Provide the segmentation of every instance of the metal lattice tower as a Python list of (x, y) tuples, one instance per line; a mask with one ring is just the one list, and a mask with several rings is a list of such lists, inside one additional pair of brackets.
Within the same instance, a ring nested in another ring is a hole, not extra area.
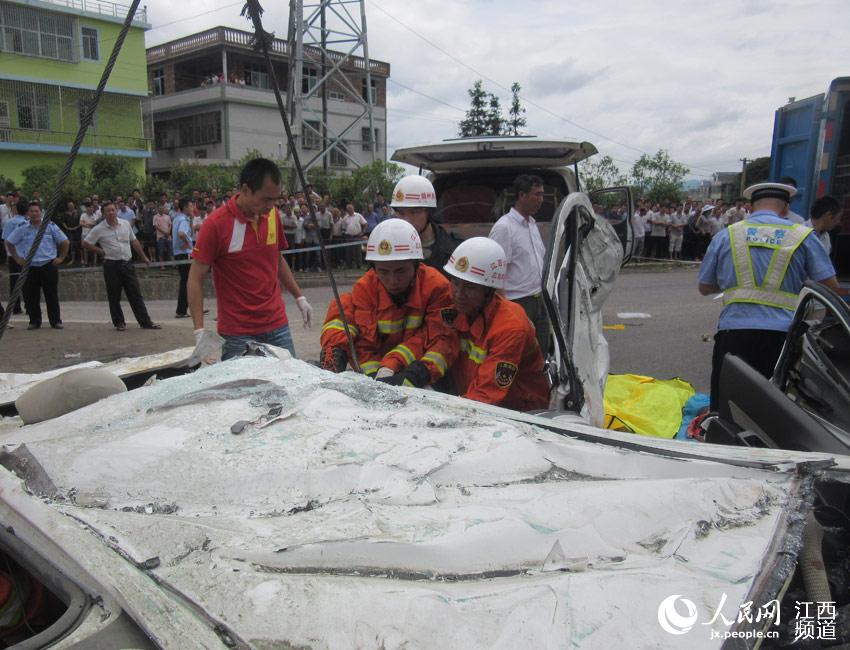
[[(374, 96), (372, 85), (366, 23), (365, 0), (290, 0), (288, 40), (290, 48), (287, 101), (292, 127), (299, 145), (307, 138), (320, 138), (321, 150), (304, 164), (306, 170), (321, 160), (323, 167), (327, 170), (329, 153), (333, 149), (359, 167), (359, 162), (349, 154), (344, 146), (344, 138), (358, 125), (367, 123), (371, 137), (371, 161), (375, 162), (377, 146), (373, 121)], [(337, 115), (334, 128), (329, 124), (328, 95), (331, 88), (359, 105), (359, 111), (349, 119)], [(365, 64), (365, 93), (342, 70), (356, 65), (354, 57), (361, 57)], [(312, 77), (305, 77), (305, 66), (318, 71), (317, 79), (312, 83)], [(305, 120), (319, 123), (319, 131), (313, 129)], [(316, 107), (316, 100), (320, 100), (321, 108)]]

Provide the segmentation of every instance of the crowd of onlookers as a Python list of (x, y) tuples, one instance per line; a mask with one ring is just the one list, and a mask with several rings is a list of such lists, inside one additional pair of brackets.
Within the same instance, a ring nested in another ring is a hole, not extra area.
[[(326, 245), (349, 244), (330, 248), (329, 253), (334, 268), (363, 268), (361, 243), (376, 225), (392, 215), (392, 210), (380, 192), (360, 211), (350, 202), (339, 204), (329, 195), (319, 196), (308, 186), (308, 192), (283, 193), (277, 201), (277, 215), (292, 252), (288, 259), (295, 271), (314, 271), (325, 268), (318, 246), (320, 233)], [(230, 198), (237, 190), (212, 189), (208, 191), (196, 190), (186, 197), (179, 192), (164, 193), (156, 199), (142, 196), (140, 190), (133, 190), (126, 195), (114, 197), (119, 217), (129, 222), (150, 260), (169, 261), (174, 259), (175, 242), (174, 223), (184, 216), (190, 223), (193, 242), (206, 217)], [(61, 212), (52, 218), (71, 241), (71, 251), (66, 261), (68, 265), (95, 266), (100, 262), (80, 244), (92, 228), (102, 220), (102, 197), (92, 195), (83, 198), (80, 202), (68, 201)], [(18, 192), (9, 192), (0, 208), (0, 223), (5, 224), (16, 212), (16, 205), (22, 198)], [(41, 201), (36, 191), (30, 200)], [(313, 214), (308, 201), (313, 203)], [(0, 246), (4, 255), (6, 247)]]

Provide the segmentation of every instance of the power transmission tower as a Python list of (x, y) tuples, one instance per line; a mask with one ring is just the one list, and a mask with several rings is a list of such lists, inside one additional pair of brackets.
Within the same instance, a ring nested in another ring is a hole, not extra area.
[[(303, 147), (305, 139), (321, 140), (321, 150), (304, 164), (305, 170), (320, 161), (327, 170), (329, 153), (334, 149), (357, 167), (360, 163), (349, 153), (344, 139), (358, 124), (367, 123), (371, 146), (371, 162), (377, 158), (377, 142), (373, 120), (373, 111), (375, 100), (371, 74), (364, 0), (290, 0), (288, 39), (290, 50), (287, 100), (291, 123), (298, 145)], [(357, 107), (353, 115), (340, 115), (341, 111), (335, 111), (333, 121), (329, 119), (328, 96), (331, 89), (337, 96), (344, 94), (349, 105)], [(351, 70), (366, 76), (361, 89), (352, 80)], [(318, 122), (318, 131), (314, 126)]]

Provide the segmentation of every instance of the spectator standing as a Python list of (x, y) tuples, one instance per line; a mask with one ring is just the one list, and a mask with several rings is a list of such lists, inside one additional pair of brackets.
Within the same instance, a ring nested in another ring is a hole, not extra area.
[(81, 247), (81, 237), (80, 214), (74, 202), (69, 200), (66, 205), (66, 209), (62, 217), (62, 228), (69, 240), (70, 244), (70, 252), (68, 261), (71, 265), (75, 262)]
[(218, 314), (218, 332), (225, 340), (222, 352), (222, 360), (241, 355), (251, 340), (278, 346), (295, 353), (281, 290), (281, 286), (294, 296), (306, 327), (310, 327), (312, 309), (299, 287), (282, 252), (289, 245), (281, 230), (274, 205), (281, 192), (281, 173), (273, 161), (259, 158), (248, 162), (240, 172), (239, 192), (222, 207), (212, 214), (202, 230), (194, 251), (189, 281), (189, 303), (195, 329), (196, 344), (204, 340), (203, 287), (205, 279), (211, 269), (216, 290)]
[(549, 346), (549, 321), (541, 295), (543, 262), (545, 254), (545, 248), (534, 215), (539, 211), (544, 199), (543, 179), (535, 175), (521, 175), (514, 180), (513, 188), (516, 200), (510, 211), (499, 219), (490, 231), (489, 237), (497, 242), (504, 252), (507, 270), (504, 291), (508, 299), (522, 306), (534, 326), (540, 349), (545, 353)]
[[(156, 258), (156, 232), (152, 222), (157, 212), (157, 208), (155, 202), (151, 199), (146, 202), (142, 208), (136, 213), (140, 215), (142, 238), (141, 236), (142, 246), (147, 257), (151, 259)], [(140, 204), (142, 199), (139, 199)]]
[[(13, 255), (8, 248), (8, 239), (12, 232), (19, 227), (27, 223), (26, 214), (28, 207), (28, 203), (23, 199), (19, 199), (15, 205), (16, 214), (7, 220), (2, 229), (2, 239), (5, 241), (3, 247), (7, 254), (7, 264), (9, 275), (10, 296), (21, 272), (21, 267), (15, 259)], [(21, 304), (21, 299), (19, 298), (14, 305), (8, 305), (15, 315), (22, 313)]]
[(15, 192), (10, 192), (6, 195), (4, 204), (0, 204), (0, 263), (6, 262), (7, 256), (6, 249), (3, 243), (2, 230), (10, 219), (16, 215), (15, 206), (16, 197)]
[[(129, 224), (134, 235), (137, 235), (139, 231), (137, 223), (137, 214), (127, 205), (123, 199), (119, 197), (116, 201), (117, 205), (117, 216)], [(101, 209), (106, 206), (105, 202)]]
[[(63, 329), (58, 293), (58, 268), (67, 256), (70, 245), (68, 239), (55, 223), (50, 222), (47, 227), (42, 240), (32, 260), (23, 289), (24, 301), (29, 318), (29, 330), (40, 329), (42, 322), (42, 314), (40, 304), (40, 294), (44, 295), (49, 323), (53, 329)], [(8, 251), (22, 268), (33, 243), (42, 220), (41, 204), (32, 200), (27, 207), (27, 223), (15, 228), (9, 235), (6, 241)]]
[[(315, 218), (310, 214), (309, 207), (305, 202), (301, 206), (301, 214), (303, 219), (305, 234), (305, 244), (307, 248), (314, 248), (319, 246), (319, 235), (318, 216)], [(316, 271), (323, 267), (319, 250), (310, 250), (306, 252), (306, 268), (311, 271)]]
[(319, 202), (317, 209), (317, 219), (320, 235), (323, 241), (328, 242), (332, 237), (332, 213), (329, 205), (323, 200)]
[(843, 212), (837, 200), (831, 196), (824, 196), (815, 200), (811, 208), (811, 218), (804, 223), (804, 225), (813, 229), (818, 239), (823, 246), (829, 256), (831, 252), (831, 242), (829, 233), (840, 224)]
[(83, 241), (83, 246), (90, 252), (104, 258), (103, 273), (106, 286), (111, 319), (116, 331), (126, 331), (126, 324), (120, 302), (123, 289), (137, 322), (142, 329), (161, 329), (161, 326), (152, 322), (145, 305), (133, 264), (133, 250), (145, 264), (151, 263), (140, 242), (133, 233), (129, 221), (118, 218), (116, 205), (108, 201), (102, 205), (104, 219), (91, 230)]
[[(363, 237), (367, 223), (363, 215), (355, 211), (353, 204), (349, 203), (346, 206), (346, 213), (343, 219), (343, 229), (346, 239), (351, 242), (360, 242)], [(353, 244), (346, 248), (346, 259), (349, 267), (360, 269), (362, 266), (362, 253), (360, 244)]]
[(684, 236), (684, 230), (687, 224), (688, 219), (683, 212), (681, 206), (678, 206), (669, 217), (669, 240), (668, 249), (670, 260), (677, 260), (681, 259), (681, 255)]
[[(92, 228), (97, 224), (98, 220), (94, 212), (94, 206), (93, 199), (83, 203), (83, 211), (80, 217), (80, 223), (81, 241), (84, 240)], [(89, 259), (89, 252), (85, 247), (81, 247), (81, 259), (83, 266), (90, 266)], [(92, 266), (98, 257), (93, 255)]]
[[(304, 216), (299, 206), (294, 217), (296, 225), (294, 238), (295, 238), (294, 249), (303, 249), (305, 246), (305, 223)], [(295, 258), (294, 267), (295, 271), (303, 272), (305, 269), (305, 254), (299, 250), (293, 257)]]
[[(177, 203), (177, 210), (171, 225), (172, 233), (172, 248), (175, 261), (184, 262), (188, 261), (193, 249), (195, 238), (195, 232), (190, 222), (187, 212), (191, 209), (192, 201), (185, 199), (180, 199)], [(188, 295), (187, 290), (190, 267), (189, 263), (182, 263), (177, 265), (179, 276), (178, 294), (175, 318), (183, 318), (188, 317)]]
[(633, 233), (633, 257), (638, 258), (643, 257), (644, 252), (645, 232), (645, 223), (646, 209), (642, 207), (633, 213), (631, 220), (631, 226)]
[[(345, 237), (343, 228), (344, 222), (339, 208), (333, 207), (331, 210), (331, 240), (333, 244), (343, 243)], [(339, 268), (343, 263), (346, 257), (344, 248), (333, 248), (331, 252), (332, 261), (334, 268)]]
[(157, 213), (153, 219), (153, 224), (156, 235), (156, 257), (157, 261), (166, 261), (171, 259), (172, 255), (172, 247), (171, 232), (172, 224), (167, 205), (166, 203), (161, 203), (158, 207)]
[(668, 253), (667, 236), (667, 228), (670, 222), (670, 218), (666, 207), (658, 207), (657, 211), (650, 219), (651, 228), (650, 235), (650, 249), (654, 258), (659, 259), (664, 259)]

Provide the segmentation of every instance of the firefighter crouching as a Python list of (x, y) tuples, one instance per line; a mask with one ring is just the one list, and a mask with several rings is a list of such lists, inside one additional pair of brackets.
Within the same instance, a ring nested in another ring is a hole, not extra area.
[[(366, 260), (373, 266), (355, 284), (350, 294), (343, 294), (341, 300), (360, 366), (364, 374), (391, 385), (427, 386), (443, 377), (458, 354), (457, 335), (443, 319), (442, 312), (451, 308), (452, 300), (449, 282), (440, 271), (424, 264), (420, 237), (413, 226), (401, 219), (391, 218), (377, 225), (368, 238)], [(349, 363), (348, 342), (336, 302), (331, 301), (321, 335), (321, 362), (325, 369), (341, 373)]]
[(506, 264), (504, 251), (498, 243), (488, 238), (476, 237), (465, 241), (458, 246), (443, 269), (450, 275), (454, 307), (443, 311), (443, 320), (454, 328), (459, 337), (460, 355), (450, 371), (457, 393), (466, 398), (522, 411), (548, 408), (550, 386), (543, 370), (544, 362), (534, 329), (522, 307), (495, 292), (504, 286)]

